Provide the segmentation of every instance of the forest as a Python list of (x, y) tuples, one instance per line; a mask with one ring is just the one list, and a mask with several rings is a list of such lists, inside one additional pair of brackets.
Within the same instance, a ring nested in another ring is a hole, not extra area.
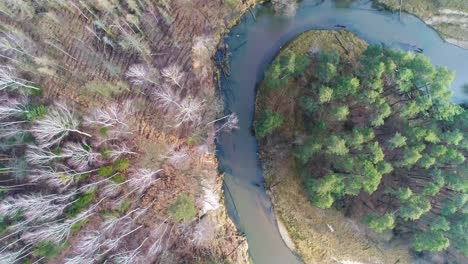
[[(290, 155), (294, 157), (303, 187), (311, 203), (320, 208), (337, 207), (348, 215), (363, 208), (364, 212), (358, 217), (377, 233), (391, 232), (399, 239), (409, 242), (412, 249), (417, 252), (438, 252), (449, 248), (467, 255), (468, 243), (466, 232), (468, 221), (466, 207), (467, 197), (467, 164), (465, 160), (467, 148), (467, 110), (451, 102), (450, 84), (455, 74), (442, 67), (434, 66), (425, 55), (385, 48), (380, 45), (370, 45), (361, 52), (357, 49), (323, 50), (317, 43), (307, 43), (307, 52), (295, 52), (293, 48), (280, 53), (266, 71), (264, 85), (260, 88), (255, 126), (256, 135), (265, 146), (287, 140), (293, 147)], [(270, 94), (280, 95), (293, 105), (288, 110), (271, 100)], [(356, 57), (350, 58), (349, 52), (358, 53)]]
[[(222, 101), (214, 94), (213, 64), (211, 60), (218, 37), (242, 12), (243, 4), (214, 3), (210, 5), (148, 0), (44, 1), (40, 0), (22, 1), (0, 0), (0, 263), (169, 263), (217, 261), (247, 262), (245, 241), (228, 218), (221, 200), (221, 180), (214, 155), (214, 139), (219, 132), (237, 129), (236, 114), (222, 112)], [(213, 18), (209, 23), (204, 19), (205, 13)]]

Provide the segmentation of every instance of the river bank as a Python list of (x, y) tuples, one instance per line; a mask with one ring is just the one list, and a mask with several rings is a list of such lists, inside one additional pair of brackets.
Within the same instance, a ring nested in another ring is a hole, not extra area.
[(468, 2), (464, 1), (446, 1), (442, 2), (433, 0), (413, 0), (409, 1), (391, 0), (375, 0), (374, 2), (377, 8), (388, 10), (395, 12), (399, 12), (401, 11), (416, 15), (428, 25), (432, 27), (439, 32), (444, 39), (448, 42), (466, 49), (468, 49), (468, 29), (467, 25), (468, 19)]

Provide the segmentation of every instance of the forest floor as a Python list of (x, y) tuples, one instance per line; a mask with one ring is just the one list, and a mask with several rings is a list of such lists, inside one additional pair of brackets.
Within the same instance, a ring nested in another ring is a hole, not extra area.
[[(447, 0), (443, 1), (433, 0), (403, 0), (401, 10), (415, 15), (421, 18), (424, 22), (433, 27), (440, 33), (445, 40), (449, 42), (464, 48), (468, 48), (468, 1), (462, 0)], [(375, 2), (381, 5), (385, 8), (398, 12), (400, 9), (400, 0), (375, 0)]]
[[(261, 84), (257, 96), (257, 113), (267, 108), (281, 114), (284, 118), (285, 122), (278, 131), (264, 139), (259, 139), (260, 154), (267, 187), (277, 215), (285, 225), (295, 245), (297, 252), (306, 263), (411, 263), (411, 258), (406, 247), (391, 240), (391, 234), (377, 235), (363, 224), (334, 209), (320, 209), (311, 204), (304, 190), (302, 180), (292, 156), (292, 150), (291, 143), (294, 138), (303, 131), (302, 114), (297, 111), (295, 96), (304, 84), (300, 80), (292, 81), (281, 89), (269, 92), (267, 97), (262, 89), (266, 89), (266, 84)], [(345, 31), (309, 31), (300, 36), (283, 49), (277, 56), (292, 50), (297, 54), (307, 53), (312, 46), (316, 48), (339, 51), (341, 55), (351, 61), (355, 60), (367, 45), (364, 41), (360, 39), (353, 34)], [(361, 212), (352, 212), (352, 215), (359, 215)]]

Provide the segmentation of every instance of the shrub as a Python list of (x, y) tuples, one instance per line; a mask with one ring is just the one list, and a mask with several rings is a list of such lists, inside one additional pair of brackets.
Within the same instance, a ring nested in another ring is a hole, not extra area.
[(98, 175), (102, 177), (109, 177), (114, 174), (114, 170), (113, 166), (103, 166), (105, 167), (101, 167), (98, 172)]
[(121, 82), (114, 83), (108, 82), (93, 81), (86, 85), (85, 90), (86, 93), (90, 95), (100, 95), (106, 98), (110, 98), (113, 96), (118, 95), (124, 92), (129, 90), (128, 84)]
[(24, 116), (26, 120), (30, 121), (28, 122), (33, 122), (43, 117), (47, 112), (47, 106), (41, 104), (39, 105), (31, 105), (27, 107), (27, 112), (25, 112)]
[(178, 222), (183, 221), (187, 221), (195, 217), (197, 212), (193, 199), (187, 194), (183, 194), (178, 197), (178, 198), (176, 202), (171, 206), (169, 210), (172, 217), (174, 221)]
[(66, 216), (66, 218), (72, 218), (79, 214), (79, 213), (91, 203), (94, 198), (96, 193), (96, 189), (94, 188), (78, 196), (76, 200), (67, 211)]
[(111, 178), (111, 182), (112, 181), (115, 183), (119, 184), (125, 182), (126, 179), (124, 175), (120, 174), (118, 174)]
[(67, 246), (65, 245), (58, 245), (52, 242), (48, 241), (42, 241), (37, 245), (32, 254), (33, 256), (37, 257), (41, 257), (52, 258), (58, 256), (62, 250)]
[(255, 122), (255, 131), (258, 137), (261, 138), (265, 137), (267, 135), (272, 133), (274, 129), (278, 128), (279, 127), (283, 124), (284, 120), (284, 118), (279, 114), (270, 110), (267, 110), (260, 114), (259, 120)]
[(120, 159), (115, 162), (113, 166), (116, 171), (123, 172), (127, 171), (127, 168), (128, 170), (130, 164), (129, 159), (125, 158), (124, 159)]
[(393, 214), (385, 214), (381, 216), (377, 214), (369, 214), (364, 218), (364, 222), (371, 228), (375, 231), (379, 233), (381, 233), (386, 230), (389, 229), (393, 229), (395, 225), (395, 218)]

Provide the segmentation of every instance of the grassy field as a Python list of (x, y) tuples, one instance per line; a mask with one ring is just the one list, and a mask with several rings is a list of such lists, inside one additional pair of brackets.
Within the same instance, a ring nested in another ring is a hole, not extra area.
[[(339, 211), (332, 209), (323, 210), (311, 205), (302, 186), (302, 181), (291, 155), (291, 141), (295, 135), (300, 134), (303, 128), (302, 119), (302, 113), (297, 113), (295, 105), (299, 91), (305, 85), (303, 78), (290, 82), (284, 87), (267, 93), (265, 84), (260, 85), (257, 100), (257, 114), (266, 108), (270, 108), (284, 117), (285, 122), (275, 134), (260, 141), (261, 157), (267, 186), (278, 216), (285, 225), (294, 243), (298, 254), (302, 256), (305, 263), (352, 263), (346, 261), (352, 261), (366, 263), (410, 263), (411, 261), (407, 248), (402, 245), (396, 245), (391, 242), (391, 234), (377, 236), (364, 225), (355, 220), (346, 217)], [(333, 49), (339, 51), (344, 58), (354, 61), (367, 45), (364, 41), (358, 38), (354, 34), (344, 31), (310, 31), (303, 34), (283, 49), (277, 57), (292, 51), (298, 54), (306, 54), (311, 48), (325, 50)]]
[[(432, 26), (441, 33), (444, 38), (448, 41), (463, 47), (468, 48), (468, 29), (467, 25), (468, 17), (468, 1), (464, 0), (402, 0), (401, 10), (417, 15), (421, 18), (428, 24)], [(396, 11), (400, 10), (400, 0), (375, 0), (375, 2), (389, 9)]]

